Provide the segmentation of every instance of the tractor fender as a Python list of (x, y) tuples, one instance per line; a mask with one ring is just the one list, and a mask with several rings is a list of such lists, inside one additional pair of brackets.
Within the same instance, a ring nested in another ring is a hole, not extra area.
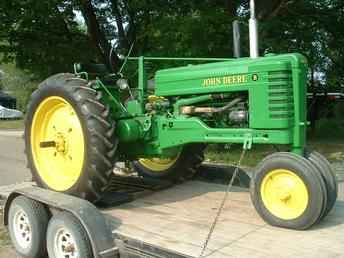
[(4, 225), (8, 226), (8, 215), (11, 204), (14, 199), (19, 196), (24, 196), (43, 204), (51, 210), (64, 211), (71, 213), (76, 218), (80, 221), (87, 233), (91, 244), (93, 253), (95, 258), (110, 258), (119, 257), (119, 252), (115, 244), (112, 234), (111, 227), (108, 225), (104, 216), (94, 205), (87, 201), (76, 197), (36, 187), (29, 187), (14, 191), (10, 194), (6, 201), (4, 208)]

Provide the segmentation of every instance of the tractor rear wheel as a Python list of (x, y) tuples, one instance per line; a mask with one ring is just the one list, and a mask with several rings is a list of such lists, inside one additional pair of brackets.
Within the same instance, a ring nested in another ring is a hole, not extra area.
[(324, 211), (324, 204), (326, 207), (327, 194), (325, 184), (320, 174), (310, 161), (303, 157), (290, 153), (275, 153), (264, 159), (257, 167), (254, 175), (251, 181), (250, 191), (252, 201), (257, 211), (266, 222), (274, 226), (303, 230), (308, 228), (318, 221)]
[(25, 127), (25, 142), (28, 165), (31, 170), (34, 179), (39, 186), (56, 191), (75, 195), (93, 201), (98, 200), (111, 178), (117, 141), (114, 136), (115, 124), (110, 121), (108, 107), (102, 103), (102, 94), (91, 88), (90, 83), (71, 74), (59, 74), (46, 79), (33, 94), (29, 104)]
[(190, 178), (196, 173), (198, 168), (204, 160), (204, 153), (205, 145), (201, 144), (191, 144), (183, 147), (180, 153), (173, 158), (169, 159), (151, 158), (153, 159), (141, 159), (132, 163), (133, 168), (137, 171), (140, 176), (151, 178), (158, 179), (170, 180), (176, 182), (185, 180)]

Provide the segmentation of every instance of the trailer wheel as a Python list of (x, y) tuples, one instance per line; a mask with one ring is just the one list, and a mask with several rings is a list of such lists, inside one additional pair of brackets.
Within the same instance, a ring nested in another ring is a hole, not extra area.
[(338, 189), (338, 184), (336, 178), (336, 176), (330, 164), (326, 158), (322, 155), (319, 153), (315, 151), (311, 151), (306, 154), (308, 160), (310, 160), (318, 169), (321, 174), (326, 186), (327, 194), (327, 201), (324, 213), (320, 219), (321, 219), (327, 216), (328, 214), (332, 209), (337, 199)]
[(291, 153), (275, 153), (264, 159), (257, 167), (250, 186), (251, 199), (257, 211), (264, 220), (271, 225), (288, 228), (301, 230), (309, 228), (316, 222), (322, 214), (327, 198), (327, 194), (325, 184), (319, 173), (312, 163), (305, 158)]
[(21, 196), (14, 199), (9, 210), (8, 225), (10, 237), (17, 252), (20, 256), (27, 258), (41, 258), (46, 256), (46, 247), (45, 245), (46, 231), (49, 219), (48, 212), (42, 204), (22, 196)]
[(91, 245), (87, 233), (79, 221), (72, 215), (66, 212), (61, 212), (54, 215), (50, 221), (48, 226), (47, 237), (47, 247), (49, 258), (92, 258), (94, 257), (91, 249)]
[(39, 186), (55, 191), (75, 195), (90, 201), (97, 201), (110, 181), (118, 141), (114, 135), (115, 129), (115, 123), (111, 121), (109, 107), (102, 103), (102, 93), (92, 89), (90, 83), (71, 74), (57, 74), (44, 81), (32, 95), (28, 108), (25, 125), (25, 142), (28, 165), (31, 170), (34, 179)]
[(184, 146), (180, 153), (174, 158), (170, 159), (162, 159), (158, 158), (148, 159), (141, 159), (132, 163), (133, 168), (138, 172), (138, 174), (144, 177), (148, 177), (158, 179), (162, 179), (171, 180), (176, 182), (184, 180), (190, 178), (197, 172), (197, 168), (200, 166), (204, 159), (204, 153), (205, 145), (201, 144), (193, 144)]

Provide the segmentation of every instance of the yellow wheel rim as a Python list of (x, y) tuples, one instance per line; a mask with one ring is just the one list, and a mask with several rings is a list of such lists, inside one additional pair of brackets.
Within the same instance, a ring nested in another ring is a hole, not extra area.
[(263, 203), (270, 213), (277, 217), (281, 219), (288, 220), (296, 219), (302, 215), (305, 211), (307, 207), (309, 201), (309, 197), (307, 188), (302, 179), (297, 175), (293, 172), (285, 169), (277, 169), (268, 173), (264, 178), (262, 182), (260, 191)]
[(73, 187), (80, 177), (82, 172), (84, 160), (85, 148), (85, 144), (82, 127), (79, 119), (73, 107), (63, 98), (57, 96), (53, 96), (45, 99), (38, 107), (34, 115), (31, 127), (31, 144), (32, 154), (35, 166), (38, 173), (43, 182), (50, 188), (56, 191), (65, 191)]
[(180, 155), (178, 155), (174, 158), (168, 159), (152, 158), (154, 159), (141, 159), (140, 158), (139, 163), (148, 169), (154, 172), (160, 172), (160, 173), (170, 168), (175, 164), (178, 159)]

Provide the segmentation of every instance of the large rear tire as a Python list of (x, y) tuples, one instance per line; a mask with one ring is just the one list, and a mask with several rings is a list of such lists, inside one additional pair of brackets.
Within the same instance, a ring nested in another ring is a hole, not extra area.
[(170, 159), (162, 159), (158, 158), (148, 159), (141, 159), (132, 163), (133, 167), (141, 176), (150, 178), (168, 180), (176, 182), (185, 180), (190, 178), (195, 175), (199, 166), (200, 166), (204, 159), (204, 153), (205, 145), (201, 144), (189, 144), (191, 145), (184, 146), (180, 153), (174, 158)]
[(92, 201), (98, 200), (105, 189), (112, 175), (115, 153), (117, 146), (117, 141), (114, 135), (115, 125), (110, 119), (109, 107), (102, 103), (102, 93), (92, 89), (90, 83), (71, 74), (59, 74), (46, 79), (33, 94), (29, 103), (25, 127), (25, 142), (28, 165), (31, 170), (34, 179), (39, 186), (56, 191), (71, 194)]

